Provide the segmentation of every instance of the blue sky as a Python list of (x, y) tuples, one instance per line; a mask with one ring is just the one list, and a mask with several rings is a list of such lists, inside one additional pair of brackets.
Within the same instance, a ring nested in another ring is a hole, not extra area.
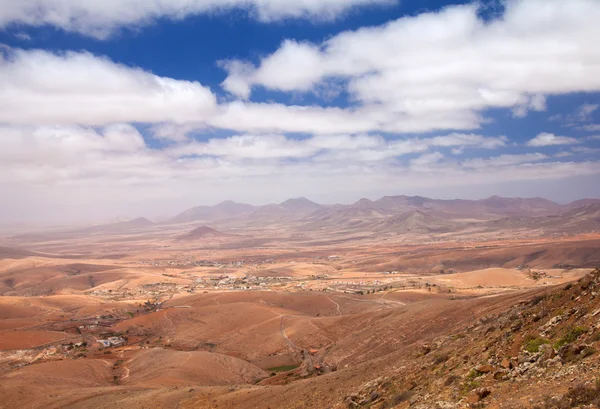
[(0, 221), (86, 219), (171, 214), (197, 204), (211, 204), (228, 199), (260, 204), (303, 195), (327, 204), (395, 194), (418, 194), (432, 197), (543, 196), (562, 202), (600, 195), (600, 54), (593, 40), (599, 37), (600, 3), (594, 0), (521, 0), (469, 2), (370, 0), (310, 0), (300, 4), (281, 0), (191, 0), (146, 2), (127, 0), (112, 5), (85, 0), (33, 0), (29, 2), (8, 1), (0, 5), (0, 195), (11, 198), (0, 204)]

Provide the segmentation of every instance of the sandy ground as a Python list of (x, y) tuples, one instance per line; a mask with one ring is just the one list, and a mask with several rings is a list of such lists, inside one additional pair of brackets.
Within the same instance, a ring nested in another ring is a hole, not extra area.
[[(260, 407), (266, 401), (274, 408), (283, 402), (309, 401), (314, 389), (322, 394), (348, 391), (379, 369), (389, 369), (391, 356), (398, 360), (422, 343), (467, 325), (492, 311), (500, 310), (555, 285), (573, 281), (590, 271), (594, 262), (600, 264), (600, 234), (558, 237), (505, 236), (480, 233), (461, 237), (359, 235), (330, 230), (301, 235), (284, 225), (266, 229), (253, 227), (216, 240), (184, 241), (176, 239), (182, 228), (170, 226), (143, 233), (49, 237), (27, 244), (29, 249), (47, 254), (0, 259), (0, 349), (4, 357), (0, 362), (0, 408), (25, 407), (153, 407)], [(270, 280), (250, 291), (218, 283), (225, 278), (244, 280), (250, 276)], [(110, 336), (127, 337), (127, 346), (102, 349), (97, 340)], [(272, 377), (269, 367), (300, 366)], [(86, 341), (88, 345), (66, 350), (61, 344)], [(205, 283), (214, 277), (213, 285), (195, 288), (198, 282)], [(537, 281), (532, 273), (545, 272)]]

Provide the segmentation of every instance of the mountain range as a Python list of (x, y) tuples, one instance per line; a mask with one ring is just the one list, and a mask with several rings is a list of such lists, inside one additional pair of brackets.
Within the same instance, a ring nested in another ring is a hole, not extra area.
[(480, 200), (469, 200), (459, 199), (445, 200), (414, 196), (386, 196), (377, 200), (361, 199), (354, 204), (346, 205), (339, 204), (331, 205), (321, 205), (303, 197), (287, 200), (279, 204), (271, 204), (263, 206), (256, 206), (230, 201), (226, 201), (213, 206), (202, 206), (189, 209), (167, 221), (168, 224), (195, 222), (217, 222), (232, 219), (263, 222), (281, 220), (303, 220), (307, 222), (336, 223), (350, 223), (354, 220), (377, 219), (417, 211), (432, 217), (444, 219), (467, 218), (486, 220), (507, 217), (532, 217), (557, 216), (569, 211), (600, 203), (600, 199), (583, 199), (564, 205), (542, 198), (507, 198), (495, 196)]
[[(474, 231), (489, 231), (507, 229), (522, 229), (537, 230), (547, 233), (576, 233), (600, 230), (600, 199), (582, 199), (566, 204), (559, 204), (544, 198), (509, 198), (494, 196), (480, 200), (453, 199), (449, 200), (434, 199), (418, 196), (403, 196), (387, 196), (374, 200), (363, 198), (350, 205), (339, 204), (329, 205), (319, 204), (304, 197), (289, 199), (281, 203), (258, 206), (230, 201), (225, 201), (213, 206), (200, 206), (189, 209), (163, 222), (156, 223), (144, 218), (88, 227), (76, 232), (86, 234), (123, 233), (143, 230), (161, 226), (185, 227), (189, 224), (201, 230), (189, 232), (184, 238), (213, 237), (224, 234), (220, 232), (221, 228), (229, 230), (244, 226), (257, 228), (278, 223), (289, 223), (301, 231), (314, 231), (319, 229), (350, 230), (388, 234), (431, 234), (463, 231), (468, 228)], [(207, 224), (220, 230), (205, 232)]]

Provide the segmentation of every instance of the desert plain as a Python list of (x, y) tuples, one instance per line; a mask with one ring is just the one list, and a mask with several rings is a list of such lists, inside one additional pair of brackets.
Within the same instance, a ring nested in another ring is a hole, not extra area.
[[(380, 390), (360, 401), (352, 392), (384, 375), (402, 377), (435, 344), (494, 314), (502, 314), (529, 299), (583, 279), (600, 264), (600, 200), (560, 205), (540, 199), (508, 199), (495, 197), (481, 201), (446, 201), (398, 196), (346, 205), (323, 206), (302, 198), (262, 207), (225, 202), (215, 206), (191, 209), (171, 219), (155, 222), (144, 219), (75, 227), (12, 227), (3, 229), (0, 239), (0, 408), (154, 408), (415, 407), (428, 404), (427, 395), (409, 387), (411, 399), (389, 398)], [(468, 390), (458, 389), (446, 399), (456, 405), (468, 404)], [(521, 396), (514, 403), (491, 407), (525, 407)]]

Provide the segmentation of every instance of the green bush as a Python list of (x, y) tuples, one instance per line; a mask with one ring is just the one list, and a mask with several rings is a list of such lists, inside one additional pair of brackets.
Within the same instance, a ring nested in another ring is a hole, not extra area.
[(560, 349), (563, 346), (571, 343), (575, 341), (582, 335), (588, 332), (588, 329), (584, 327), (578, 326), (579, 327), (574, 327), (568, 330), (566, 334), (554, 343), (553, 347), (556, 349)]
[(524, 348), (527, 352), (533, 353), (537, 353), (542, 345), (550, 343), (549, 342), (549, 341), (545, 339), (541, 338), (532, 338), (525, 343)]

